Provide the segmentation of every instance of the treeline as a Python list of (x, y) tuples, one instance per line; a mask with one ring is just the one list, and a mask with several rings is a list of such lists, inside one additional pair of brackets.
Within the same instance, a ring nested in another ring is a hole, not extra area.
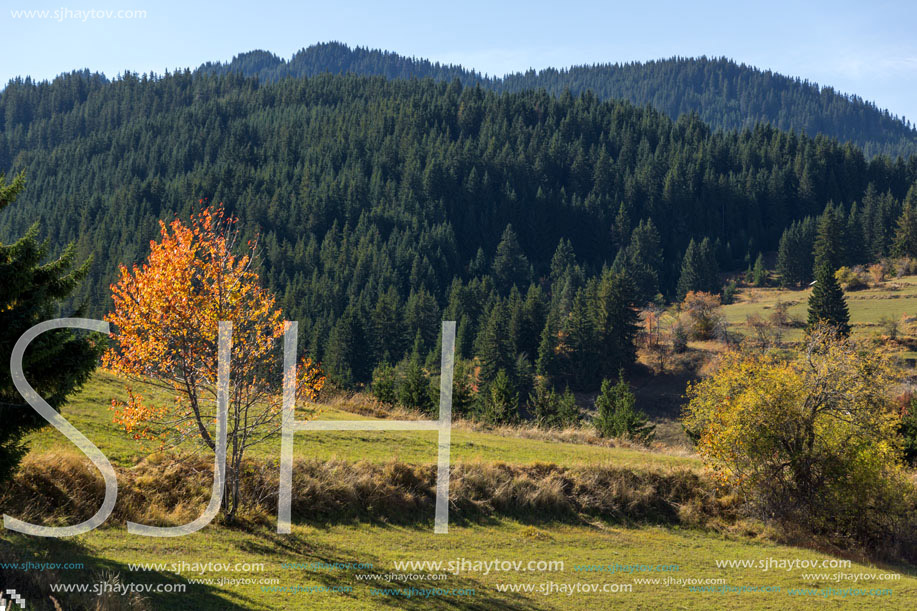
[[(78, 296), (87, 315), (98, 317), (109, 308), (109, 288), (119, 263), (130, 265), (144, 257), (159, 220), (185, 216), (210, 202), (225, 202), (249, 238), (259, 237), (264, 281), (278, 293), (286, 315), (300, 321), (305, 350), (323, 361), (341, 385), (368, 382), (377, 366), (413, 360), (423, 363), (438, 344), (439, 320), (458, 320), (460, 355), (478, 358), (484, 383), (496, 380), (501, 371), (521, 391), (529, 371), (545, 373), (559, 388), (594, 388), (633, 359), (625, 305), (670, 299), (689, 290), (715, 289), (718, 271), (745, 267), (760, 251), (775, 250), (785, 228), (795, 221), (820, 214), (829, 201), (847, 207), (873, 193), (901, 201), (917, 177), (917, 159), (866, 158), (860, 150), (821, 136), (814, 139), (764, 126), (738, 132), (715, 132), (694, 115), (673, 121), (661, 113), (622, 102), (602, 102), (593, 94), (552, 96), (544, 92), (498, 94), (450, 83), (330, 75), (266, 84), (236, 75), (217, 77), (184, 72), (158, 77), (128, 75), (111, 82), (80, 72), (43, 84), (15, 82), (0, 94), (0, 169), (26, 172), (27, 186), (17, 205), (0, 214), (0, 239), (10, 239), (37, 221), (54, 249), (74, 241), (78, 257), (94, 256), (91, 271)], [(701, 267), (685, 272), (685, 251)]]
[(814, 276), (815, 253), (819, 250), (818, 237), (821, 229), (822, 250), (827, 249), (826, 255), (833, 270), (876, 262), (891, 257), (906, 257), (917, 258), (917, 185), (912, 186), (903, 199), (896, 198), (891, 192), (880, 193), (870, 184), (861, 200), (845, 206), (829, 202), (819, 217), (809, 216), (794, 222), (786, 228), (779, 242), (777, 254), (777, 271), (784, 286), (798, 286), (809, 282)]
[(714, 128), (731, 129), (751, 128), (758, 123), (767, 123), (784, 130), (793, 130), (813, 136), (820, 134), (856, 144), (870, 156), (881, 154), (909, 156), (917, 151), (917, 133), (911, 123), (856, 96), (842, 94), (829, 87), (740, 64), (726, 58), (674, 58), (655, 61), (575, 66), (567, 69), (551, 68), (492, 78), (456, 65), (444, 65), (424, 59), (404, 57), (391, 52), (349, 46), (334, 42), (314, 45), (297, 52), (288, 62), (265, 50), (242, 53), (228, 63), (207, 63), (198, 70), (208, 74), (238, 73), (271, 82), (290, 77), (306, 77), (326, 73), (383, 76), (387, 78), (431, 78), (442, 81), (458, 79), (465, 85), (477, 85), (499, 92), (517, 92), (539, 88), (559, 96), (567, 89), (576, 95), (590, 90), (602, 99), (623, 99), (640, 106), (649, 105), (675, 119), (683, 114), (695, 113)]

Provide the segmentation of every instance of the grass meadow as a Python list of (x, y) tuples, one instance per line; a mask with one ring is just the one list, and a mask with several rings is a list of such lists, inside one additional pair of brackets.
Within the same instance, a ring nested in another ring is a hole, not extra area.
[[(551, 469), (610, 469), (678, 478), (703, 475), (699, 460), (686, 452), (607, 445), (582, 433), (549, 435), (523, 430), (484, 431), (460, 420), (453, 433), (452, 462), (472, 472), (505, 463), (528, 469), (528, 496), (508, 496), (531, 504), (529, 512), (514, 517), (511, 511), (457, 512), (447, 535), (434, 535), (428, 504), (413, 515), (398, 516), (398, 509), (367, 514), (329, 510), (310, 519), (308, 507), (296, 515), (292, 535), (277, 535), (270, 501), (261, 513), (230, 527), (217, 521), (196, 534), (171, 540), (129, 536), (119, 512), (97, 531), (66, 540), (35, 539), (3, 531), (0, 546), (19, 562), (82, 562), (84, 569), (41, 574), (19, 587), (41, 589), (42, 582), (186, 584), (186, 592), (102, 596), (86, 600), (98, 609), (143, 608), (244, 609), (702, 609), (863, 608), (908, 609), (917, 593), (917, 577), (906, 567), (877, 567), (861, 560), (841, 570), (717, 568), (716, 560), (772, 561), (800, 559), (831, 562), (835, 555), (776, 543), (766, 528), (741, 520), (640, 519), (653, 514), (639, 503), (655, 493), (648, 478), (595, 484), (591, 490), (553, 491), (588, 498), (607, 494), (623, 500), (602, 516), (582, 511), (552, 512), (551, 487), (538, 488), (537, 472), (553, 477)], [(365, 432), (297, 433), (295, 452), (298, 459), (364, 465), (379, 477), (395, 464), (416, 464), (431, 472), (437, 453), (433, 432)], [(124, 475), (136, 472), (135, 486), (155, 480), (157, 461), (144, 460), (160, 448), (150, 442), (135, 441), (114, 427), (109, 402), (124, 392), (118, 379), (100, 372), (61, 412), (103, 450)], [(562, 571), (444, 571), (395, 568), (400, 561), (446, 561), (461, 559), (470, 562), (501, 560), (564, 561)], [(356, 419), (385, 414), (356, 398), (337, 398), (319, 408), (321, 419)], [(29, 461), (50, 460), (64, 452), (68, 442), (54, 430), (45, 429), (31, 435)], [(895, 574), (895, 581), (869, 581), (855, 584), (864, 592), (877, 588), (890, 588), (891, 596), (823, 594), (825, 588), (853, 587), (852, 581), (832, 581), (837, 573), (864, 575)], [(209, 494), (206, 471), (176, 483), (198, 491), (175, 515), (196, 516)], [(131, 564), (175, 562), (245, 565), (245, 572), (218, 568), (201, 572), (168, 566), (146, 571), (131, 571)], [(279, 457), (279, 443), (269, 442), (251, 453), (254, 460), (269, 463)], [(638, 572), (577, 570), (577, 565), (616, 566), (644, 567)], [(495, 498), (516, 481), (494, 482), (483, 494)], [(474, 481), (455, 480), (454, 494), (473, 495)], [(359, 563), (373, 567), (321, 569), (310, 563)], [(754, 304), (730, 306), (733, 321), (739, 308), (765, 308), (763, 294)], [(679, 567), (670, 573), (646, 571), (662, 562)], [(310, 494), (321, 494), (334, 483), (327, 479)], [(79, 494), (62, 485), (58, 493), (72, 498)], [(792, 588), (806, 588), (819, 594), (796, 595)], [(672, 507), (672, 515), (685, 516), (685, 507)], [(582, 487), (574, 477), (561, 487)], [(614, 592), (588, 591), (591, 587), (618, 589)], [(363, 494), (383, 495), (374, 489)]]

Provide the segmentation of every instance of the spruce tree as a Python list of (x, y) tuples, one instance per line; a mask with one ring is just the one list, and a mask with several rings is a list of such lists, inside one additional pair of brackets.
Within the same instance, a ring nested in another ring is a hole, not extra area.
[(493, 264), (493, 274), (499, 290), (504, 294), (508, 293), (513, 286), (520, 287), (528, 284), (530, 276), (530, 265), (520, 245), (511, 225), (507, 225), (503, 233), (497, 248)]
[(660, 282), (659, 277), (663, 264), (663, 257), (660, 236), (651, 219), (645, 219), (640, 222), (633, 232), (629, 243), (626, 249), (620, 253), (620, 260), (616, 258), (615, 267), (616, 271), (625, 271), (632, 279), (635, 285), (637, 301), (641, 303), (652, 301), (660, 291)]
[(764, 262), (763, 256), (760, 252), (756, 258), (752, 273), (752, 281), (755, 286), (764, 286), (767, 281), (767, 271)]
[(845, 233), (845, 248), (846, 260), (845, 265), (852, 266), (868, 262), (864, 247), (865, 241), (864, 232), (862, 224), (863, 215), (860, 211), (858, 204), (854, 202), (851, 207), (847, 217), (847, 223)]
[(700, 250), (695, 241), (691, 239), (684, 255), (677, 287), (677, 297), (679, 301), (683, 300), (686, 294), (691, 291), (703, 290), (701, 288), (704, 281), (704, 273)]
[(814, 243), (814, 255), (817, 265), (819, 261), (823, 260), (834, 270), (838, 269), (845, 262), (844, 243), (844, 235), (846, 227), (840, 208), (836, 210), (830, 202), (818, 220), (817, 231)]
[(559, 283), (559, 281), (572, 271), (576, 264), (575, 254), (572, 245), (570, 241), (562, 238), (559, 242), (554, 254), (551, 259), (550, 268), (549, 283), (553, 287)]
[(552, 309), (548, 314), (544, 327), (541, 333), (536, 364), (536, 374), (551, 379), (555, 379), (562, 374), (562, 370), (565, 354), (561, 352), (561, 335), (560, 321), (556, 310)]
[(498, 371), (512, 371), (515, 363), (514, 349), (509, 330), (509, 315), (505, 301), (496, 299), (478, 336), (475, 352), (480, 361), (482, 380), (486, 382), (494, 380)]
[(529, 396), (527, 404), (536, 426), (547, 429), (556, 427), (558, 400), (556, 392), (551, 388), (545, 377), (538, 377)]
[(776, 271), (780, 276), (780, 284), (785, 287), (796, 286), (811, 281), (814, 255), (815, 221), (811, 216), (799, 221), (795, 222), (785, 229), (779, 242)]
[(558, 402), (556, 416), (556, 421), (559, 428), (564, 428), (577, 425), (581, 418), (581, 411), (571, 390), (568, 386), (562, 395), (558, 395)]
[(615, 247), (620, 250), (627, 246), (629, 237), (631, 232), (631, 222), (628, 207), (621, 201), (612, 228), (612, 240)]
[(815, 266), (815, 282), (809, 299), (808, 324), (810, 328), (822, 322), (828, 323), (837, 328), (838, 332), (846, 336), (850, 332), (848, 307), (842, 290), (835, 276), (836, 271), (843, 260), (841, 219), (830, 202), (819, 219), (817, 233), (814, 246)]
[(589, 295), (585, 289), (580, 291), (574, 301), (574, 305), (570, 315), (565, 322), (564, 328), (569, 351), (568, 355), (569, 361), (568, 369), (571, 381), (576, 388), (584, 389), (594, 384), (599, 373), (600, 338), (596, 324), (595, 315)]
[(689, 243), (683, 259), (676, 292), (678, 300), (682, 300), (688, 292), (693, 291), (716, 292), (719, 287), (718, 277), (719, 271), (715, 251), (709, 239), (705, 237), (699, 244), (692, 239)]
[(391, 285), (386, 292), (379, 295), (372, 313), (370, 323), (372, 345), (375, 359), (378, 362), (384, 361), (395, 362), (400, 359), (406, 348), (406, 332), (402, 317), (402, 304), (396, 288)]
[(618, 382), (614, 384), (608, 378), (602, 381), (600, 392), (595, 401), (597, 413), (594, 419), (594, 424), (600, 436), (610, 438), (623, 438), (645, 443), (651, 442), (655, 435), (655, 425), (649, 422), (644, 413), (635, 407), (635, 397), (628, 383), (624, 380), (623, 375), (619, 374)]
[(909, 257), (913, 258), (917, 257), (917, 211), (912, 206), (905, 204), (898, 220), (893, 245), (893, 255), (901, 257)]
[(329, 337), (325, 355), (324, 365), (331, 380), (340, 386), (346, 388), (367, 380), (372, 372), (370, 357), (361, 317), (354, 307), (350, 307), (334, 326)]
[[(22, 441), (25, 434), (47, 423), (19, 394), (13, 383), (9, 357), (16, 342), (30, 327), (58, 316), (59, 304), (71, 295), (89, 271), (89, 261), (74, 269), (74, 247), (67, 247), (58, 259), (46, 262), (48, 254), (47, 245), (36, 241), (38, 227), (34, 224), (24, 237), (11, 244), (0, 243), (0, 352), (7, 359), (0, 368), (0, 482), (5, 482), (11, 476), (26, 450)], [(23, 370), (27, 381), (52, 408), (58, 410), (68, 397), (86, 381), (96, 366), (102, 343), (92, 338), (81, 337), (66, 329), (44, 332), (33, 340), (23, 358)], [(11, 204), (24, 186), (23, 176), (17, 176), (10, 184), (0, 173), (0, 211)]]
[(518, 416), (518, 409), (519, 397), (509, 376), (506, 371), (501, 369), (497, 373), (493, 381), (488, 384), (482, 395), (482, 415), (484, 420), (491, 424), (507, 424), (516, 420)]
[(374, 370), (372, 376), (371, 391), (373, 396), (381, 403), (390, 405), (394, 405), (397, 400), (396, 387), (397, 389), (397, 370), (386, 362), (381, 362)]
[(415, 353), (407, 362), (404, 368), (404, 374), (397, 384), (396, 392), (399, 403), (408, 408), (426, 412), (431, 412), (434, 404), (431, 395), (431, 385), (422, 367), (419, 354)]
[(634, 339), (637, 333), (639, 318), (635, 307), (634, 289), (631, 280), (625, 275), (609, 270), (604, 270), (599, 284), (596, 317), (596, 325), (599, 336), (599, 369), (604, 372), (615, 371), (634, 363), (636, 356), (636, 349)]
[(809, 329), (822, 322), (831, 324), (843, 335), (847, 336), (850, 332), (848, 307), (842, 290), (835, 276), (835, 269), (831, 265), (828, 258), (820, 258), (816, 264), (815, 281), (808, 303), (808, 324)]
[(716, 251), (708, 236), (701, 241), (700, 248), (700, 254), (703, 278), (703, 286), (702, 290), (713, 293), (717, 292), (719, 285), (719, 264), (717, 258)]

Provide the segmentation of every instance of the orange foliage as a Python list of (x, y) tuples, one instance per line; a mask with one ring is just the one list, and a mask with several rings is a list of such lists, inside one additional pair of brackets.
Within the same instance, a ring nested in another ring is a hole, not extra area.
[[(113, 344), (103, 357), (104, 368), (133, 381), (149, 383), (172, 391), (176, 398), (167, 405), (153, 405), (128, 387), (128, 401), (113, 400), (114, 421), (137, 439), (199, 434), (208, 447), (214, 448), (211, 432), (214, 420), (217, 371), (218, 321), (232, 321), (232, 333), (229, 440), (236, 438), (244, 447), (278, 428), (282, 366), (280, 347), (285, 324), (272, 294), (260, 286), (258, 275), (253, 269), (255, 249), (251, 242), (245, 255), (236, 257), (232, 251), (237, 233), (233, 229), (235, 219), (225, 217), (222, 208), (205, 209), (192, 217), (190, 227), (175, 219), (169, 226), (160, 221), (161, 240), (151, 242), (149, 258), (142, 266), (120, 267), (120, 280), (111, 287), (114, 309), (105, 319), (117, 329), (112, 336)], [(297, 397), (313, 400), (325, 381), (321, 371), (310, 359), (302, 359), (297, 369)]]

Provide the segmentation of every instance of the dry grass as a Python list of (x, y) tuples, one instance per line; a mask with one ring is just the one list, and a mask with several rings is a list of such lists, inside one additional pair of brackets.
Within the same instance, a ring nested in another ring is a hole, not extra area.
[(340, 392), (329, 397), (323, 397), (322, 407), (326, 407), (367, 417), (403, 420), (420, 420), (431, 419), (431, 415), (402, 407), (383, 404), (368, 393), (346, 393)]
[[(664, 472), (639, 472), (606, 466), (561, 467), (549, 464), (517, 466), (504, 463), (455, 463), (451, 480), (451, 516), (454, 521), (486, 519), (491, 516), (508, 516), (534, 521), (579, 521), (594, 516), (620, 523), (680, 524), (701, 526), (731, 522), (738, 516), (732, 503), (720, 500), (710, 482), (693, 471), (681, 469)], [(395, 461), (384, 464), (364, 462), (301, 460), (294, 465), (292, 512), (296, 521), (313, 523), (376, 520), (401, 523), (431, 521), (435, 503), (435, 465), (412, 465)], [(112, 520), (165, 525), (184, 523), (198, 516), (209, 499), (213, 464), (203, 457), (166, 457), (159, 454), (129, 469), (118, 469), (119, 494)], [(75, 454), (28, 456), (11, 486), (0, 498), (0, 509), (29, 521), (52, 524), (85, 520), (97, 510), (105, 494), (101, 479), (86, 460)], [(247, 509), (243, 519), (260, 523), (270, 522), (276, 513), (277, 467), (269, 461), (248, 461), (242, 491)]]

